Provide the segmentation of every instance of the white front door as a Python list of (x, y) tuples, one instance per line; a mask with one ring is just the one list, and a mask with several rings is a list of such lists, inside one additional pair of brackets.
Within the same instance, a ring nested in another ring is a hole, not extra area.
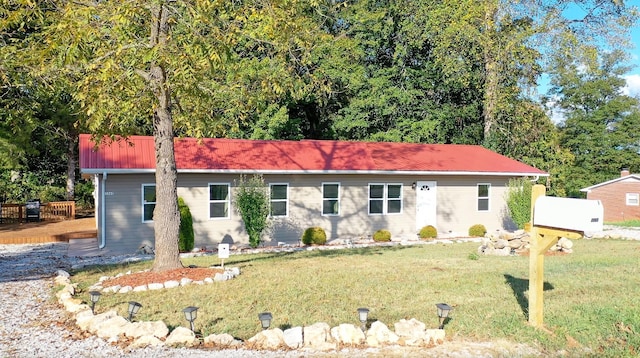
[(416, 186), (416, 231), (427, 225), (432, 225), (437, 228), (436, 221), (436, 206), (437, 181), (417, 181)]

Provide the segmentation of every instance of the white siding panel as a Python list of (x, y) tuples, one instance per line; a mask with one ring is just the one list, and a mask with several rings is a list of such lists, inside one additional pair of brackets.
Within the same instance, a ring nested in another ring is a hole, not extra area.
[[(394, 238), (415, 238), (415, 205), (416, 193), (411, 186), (416, 181), (437, 181), (437, 228), (439, 232), (465, 235), (472, 224), (483, 224), (490, 232), (503, 227), (507, 178), (499, 177), (414, 176), (402, 175), (302, 175), (264, 175), (265, 183), (289, 183), (289, 216), (285, 218), (274, 218), (269, 232), (263, 236), (267, 244), (274, 244), (278, 242), (297, 243), (305, 229), (312, 226), (322, 226), (330, 239), (369, 237), (378, 229), (388, 229)], [(233, 244), (249, 242), (241, 218), (234, 207), (238, 176), (230, 174), (180, 174), (178, 181), (178, 196), (183, 198), (189, 207), (193, 218), (196, 247), (213, 246), (221, 242)], [(109, 175), (106, 184), (106, 191), (114, 194), (105, 197), (107, 217), (106, 239), (107, 247), (110, 251), (132, 253), (144, 244), (154, 246), (153, 223), (141, 223), (141, 184), (156, 182), (153, 174), (141, 175)], [(401, 214), (381, 215), (368, 215), (368, 183), (402, 183), (403, 207)], [(209, 219), (208, 183), (227, 183), (231, 185), (230, 219)], [(322, 216), (322, 182), (340, 182), (340, 216)], [(477, 183), (491, 183), (490, 212), (477, 212)]]

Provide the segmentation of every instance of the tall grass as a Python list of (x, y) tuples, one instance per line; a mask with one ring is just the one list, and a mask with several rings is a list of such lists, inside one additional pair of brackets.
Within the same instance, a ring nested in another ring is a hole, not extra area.
[[(191, 286), (159, 291), (103, 295), (97, 307), (98, 312), (116, 308), (124, 317), (128, 301), (134, 300), (143, 304), (138, 320), (162, 320), (171, 327), (188, 325), (181, 313), (182, 308), (192, 305), (200, 307), (195, 329), (204, 335), (226, 332), (244, 340), (254, 335), (261, 329), (256, 315), (264, 310), (272, 312), (275, 326), (285, 328), (323, 322), (333, 326), (343, 323), (358, 324), (356, 308), (369, 307), (371, 320), (380, 320), (391, 327), (401, 319), (415, 318), (435, 329), (438, 324), (435, 303), (445, 302), (453, 306), (452, 320), (446, 324), (447, 337), (482, 341), (500, 339), (529, 344), (552, 356), (563, 350), (570, 356), (629, 357), (640, 352), (640, 243), (632, 241), (600, 240), (577, 240), (574, 246), (574, 253), (566, 256), (550, 256), (545, 259), (545, 330), (535, 329), (527, 324), (528, 257), (505, 257), (483, 256), (476, 260), (468, 259), (478, 246), (473, 243), (448, 245), (440, 244), (411, 247), (395, 247), (231, 256), (224, 265), (241, 267), (242, 274), (234, 280), (203, 286)], [(82, 289), (96, 282), (100, 276), (150, 267), (150, 262), (122, 267), (96, 268), (76, 273), (73, 278)], [(185, 265), (207, 266), (220, 263), (216, 256), (184, 259)], [(80, 296), (88, 301), (88, 293), (82, 292)]]

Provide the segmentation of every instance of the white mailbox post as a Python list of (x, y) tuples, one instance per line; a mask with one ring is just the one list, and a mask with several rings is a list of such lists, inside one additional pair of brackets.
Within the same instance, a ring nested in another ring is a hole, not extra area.
[(222, 243), (218, 245), (218, 256), (221, 260), (221, 267), (224, 268), (224, 259), (230, 258), (229, 257), (229, 244), (223, 243)]
[(557, 243), (560, 237), (565, 237), (571, 239), (577, 239), (582, 238), (585, 232), (601, 231), (603, 227), (603, 206), (599, 200), (591, 200), (549, 197), (545, 197), (545, 185), (533, 185), (531, 199), (531, 213), (532, 221), (528, 229), (531, 238), (530, 249), (529, 294), (529, 323), (540, 328), (543, 324), (543, 295), (544, 273), (544, 253), (552, 246)]

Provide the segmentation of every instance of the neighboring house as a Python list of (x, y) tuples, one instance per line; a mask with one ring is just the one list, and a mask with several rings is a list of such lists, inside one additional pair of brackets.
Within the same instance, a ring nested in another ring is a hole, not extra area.
[(603, 205), (605, 222), (615, 222), (636, 219), (640, 219), (640, 175), (636, 174), (630, 174), (629, 170), (623, 168), (620, 177), (582, 189), (580, 190), (587, 193), (587, 199), (600, 200)]
[[(272, 228), (264, 238), (272, 243), (297, 243), (305, 229), (312, 226), (319, 226), (325, 229), (329, 238), (349, 238), (369, 236), (378, 229), (388, 229), (395, 238), (415, 238), (419, 228), (432, 224), (442, 233), (459, 233), (465, 235), (472, 224), (484, 224), (489, 231), (502, 228), (511, 222), (505, 217), (507, 184), (510, 178), (548, 176), (545, 172), (493, 152), (480, 146), (303, 140), (299, 141), (282, 141), (184, 138), (175, 140), (175, 152), (178, 175), (178, 196), (183, 198), (191, 210), (197, 247), (225, 242), (246, 244), (248, 237), (234, 203), (234, 195), (240, 175), (262, 174), (269, 189)], [(154, 238), (152, 214), (155, 206), (155, 161), (153, 137), (134, 136), (125, 141), (102, 144), (96, 149), (89, 135), (80, 135), (80, 168), (84, 176), (93, 176), (96, 187), (96, 216), (101, 248), (105, 247), (114, 252), (133, 252), (144, 244), (153, 247)]]

